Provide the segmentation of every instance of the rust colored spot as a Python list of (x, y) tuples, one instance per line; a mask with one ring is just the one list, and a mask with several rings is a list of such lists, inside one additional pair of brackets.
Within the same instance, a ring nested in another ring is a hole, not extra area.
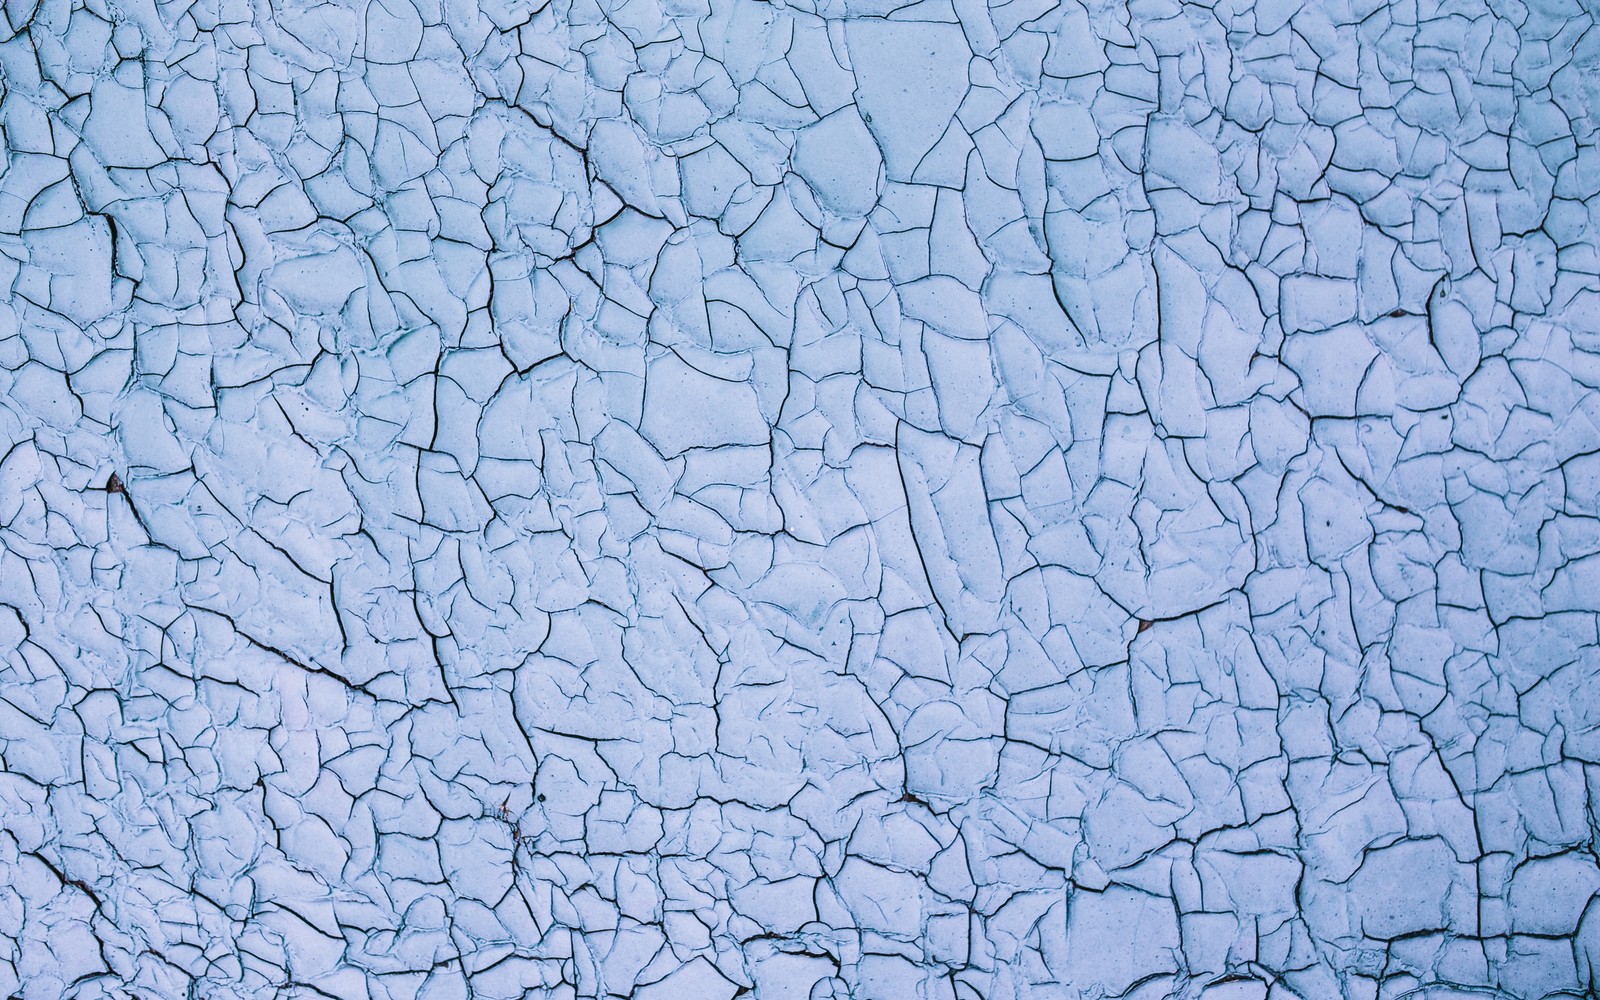
[(113, 472), (108, 479), (105, 488), (108, 493), (121, 494), (125, 494), (126, 490), (122, 482), (117, 474)]
[(1153, 622), (1149, 620), (1140, 620), (1138, 626), (1137, 632), (1141, 634), (1153, 626)]

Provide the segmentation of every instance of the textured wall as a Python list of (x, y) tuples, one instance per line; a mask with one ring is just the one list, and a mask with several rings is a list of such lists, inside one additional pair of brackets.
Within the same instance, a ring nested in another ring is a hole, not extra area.
[(0, 993), (41, 998), (406, 997), (838, 1000), (1541, 998), (1600, 978), (1600, 651), (1600, 120), (1600, 40), (1592, 0), (1015, 1), (759, 0), (5, 0), (0, 49)]

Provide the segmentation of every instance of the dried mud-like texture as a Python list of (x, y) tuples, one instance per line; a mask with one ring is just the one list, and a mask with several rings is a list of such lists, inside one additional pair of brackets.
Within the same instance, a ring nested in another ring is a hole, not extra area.
[(1600, 636), (1600, 33), (1592, 0), (1009, 0), (777, 0), (6, 0), (0, 32), (0, 994), (40, 998), (396, 997), (870, 1000), (1534, 998), (1591, 992), (1600, 978)]

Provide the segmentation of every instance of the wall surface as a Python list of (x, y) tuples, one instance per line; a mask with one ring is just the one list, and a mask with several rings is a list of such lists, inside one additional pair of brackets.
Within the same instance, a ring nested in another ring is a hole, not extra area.
[(5, 0), (0, 28), (0, 994), (24, 998), (633, 998), (637, 1000), (1370, 1000), (1577, 996), (1600, 980), (1600, 148), (1600, 34), (1593, 0), (922, 0)]

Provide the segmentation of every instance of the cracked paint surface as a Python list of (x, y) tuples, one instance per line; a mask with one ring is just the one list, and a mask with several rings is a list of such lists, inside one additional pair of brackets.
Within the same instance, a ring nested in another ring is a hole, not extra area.
[(1600, 634), (1600, 34), (1585, 0), (1009, 0), (370, 0), (7, 0), (0, 26), (0, 994), (22, 997), (620, 998), (686, 1000), (1534, 998), (1593, 990), (1600, 975)]

